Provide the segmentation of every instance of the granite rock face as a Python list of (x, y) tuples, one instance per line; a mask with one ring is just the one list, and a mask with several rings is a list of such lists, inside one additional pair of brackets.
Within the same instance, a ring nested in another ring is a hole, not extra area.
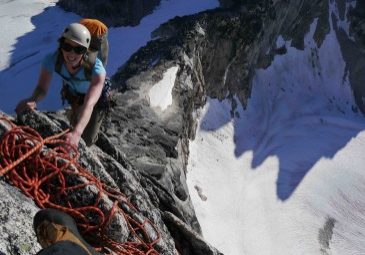
[[(157, 227), (161, 239), (154, 247), (162, 254), (176, 254), (176, 249), (179, 245), (172, 236), (176, 232), (173, 227), (176, 221), (172, 220), (167, 221), (163, 215), (166, 212), (155, 206), (157, 198), (156, 193), (164, 189), (147, 175), (142, 175), (142, 171), (135, 169), (126, 156), (102, 132), (98, 141), (98, 146), (94, 145), (89, 148), (81, 141), (79, 148), (80, 156), (79, 163), (105, 184), (114, 189), (123, 193), (138, 211), (134, 210), (125, 203), (119, 202), (126, 213), (131, 217), (141, 223), (148, 219), (152, 224), (146, 224), (146, 229), (151, 237), (157, 237), (152, 225)], [(31, 199), (26, 197), (2, 177), (0, 189), (3, 195), (0, 199), (0, 219), (2, 226), (0, 233), (0, 252), (7, 254), (34, 254), (40, 250), (32, 226), (33, 217), (39, 208)], [(32, 127), (44, 137), (50, 136), (59, 133), (68, 126), (64, 119), (64, 111), (44, 114), (39, 112), (26, 113), (13, 120), (17, 125)], [(116, 216), (113, 220), (111, 227), (106, 228), (106, 233), (115, 240), (124, 242), (131, 239), (131, 235), (123, 217)], [(91, 186), (80, 193), (68, 192), (68, 201), (72, 201), (75, 205), (81, 206), (93, 204), (96, 196), (95, 189)], [(217, 250), (208, 245), (195, 231), (191, 230), (182, 236), (189, 236), (191, 244), (197, 243), (205, 248), (203, 253), (199, 251), (187, 254), (219, 254)], [(107, 212), (111, 209), (112, 201), (107, 196), (103, 195), (99, 207), (102, 211)], [(0, 137), (12, 128), (6, 121), (0, 120)], [(77, 181), (86, 183), (84, 177)], [(46, 153), (47, 148), (43, 147), (42, 153)]]
[[(356, 6), (349, 6), (348, 18), (350, 21), (350, 34), (353, 38), (349, 38), (346, 32), (339, 26), (335, 27), (337, 36), (338, 36), (343, 54), (344, 59), (347, 64), (346, 68), (348, 71), (349, 79), (351, 83), (356, 102), (358, 107), (362, 113), (365, 113), (365, 85), (364, 87), (365, 79), (363, 72), (365, 65), (365, 3), (362, 1), (357, 1)], [(338, 21), (333, 17), (332, 17), (333, 21)]]
[[(352, 6), (350, 11), (349, 14), (349, 18), (351, 22), (350, 25), (350, 29), (354, 38), (355, 38), (356, 43), (358, 43), (361, 48), (364, 49), (365, 47), (365, 18), (364, 20), (365, 14), (365, 3), (362, 1), (357, 1), (356, 6), (354, 7)], [(341, 15), (344, 16), (344, 10)], [(341, 1), (339, 1), (339, 4), (341, 4)], [(345, 8), (344, 6), (343, 9)]]
[(0, 254), (18, 254), (22, 255), (31, 254), (36, 254), (41, 248), (37, 242), (33, 228), (33, 218), (38, 209), (32, 200), (23, 195), (18, 189), (1, 180), (0, 185), (1, 198), (0, 201), (0, 220), (1, 224), (0, 231)]
[[(363, 75), (359, 73), (365, 66), (356, 57), (361, 55), (362, 48), (346, 34), (338, 24), (344, 21), (346, 8), (350, 9), (354, 7), (342, 0), (334, 1), (323, 0), (313, 1), (295, 0), (263, 1), (221, 1), (222, 8), (184, 17), (177, 17), (162, 25), (152, 33), (154, 39), (132, 56), (129, 60), (112, 78), (115, 89), (119, 91), (117, 109), (112, 113), (110, 126), (105, 126), (105, 132), (112, 142), (125, 151), (132, 164), (154, 179), (170, 196), (157, 192), (157, 207), (166, 208), (199, 232), (199, 226), (193, 213), (185, 182), (186, 163), (189, 153), (188, 149), (189, 139), (194, 139), (196, 124), (196, 110), (204, 105), (207, 97), (231, 100), (231, 115), (237, 115), (235, 110), (238, 104), (245, 107), (250, 96), (253, 76), (255, 68), (267, 68), (277, 54), (286, 54), (286, 47), (277, 48), (276, 43), (279, 36), (301, 51), (304, 47), (304, 38), (314, 21), (317, 25), (313, 37), (319, 48), (330, 31), (330, 22), (334, 17), (330, 10), (335, 3), (340, 12), (340, 21), (333, 23), (349, 72), (355, 96), (359, 98), (357, 107), (364, 112), (362, 104)], [(172, 102), (166, 109), (161, 109), (154, 104), (151, 92), (173, 68), (178, 68), (172, 91)], [(352, 52), (346, 53), (351, 45), (355, 45)], [(348, 11), (349, 21), (354, 13)], [(355, 8), (359, 14), (360, 5)]]
[[(163, 254), (174, 254), (174, 243), (163, 222), (159, 211), (150, 203), (148, 195), (141, 185), (140, 176), (132, 169), (127, 170), (120, 163), (97, 147), (87, 148), (82, 141), (79, 148), (81, 156), (78, 162), (109, 187), (122, 191), (128, 198), (138, 209), (138, 213), (133, 213), (133, 211), (127, 208), (127, 212), (132, 211), (130, 217), (143, 221), (146, 218), (150, 219), (157, 227), (160, 231), (161, 236), (161, 240), (156, 247)], [(17, 125), (26, 125), (31, 127), (41, 134), (46, 137), (59, 133), (65, 128), (65, 124), (61, 118), (57, 118), (58, 114), (47, 116), (43, 114), (35, 112), (21, 115), (17, 120)], [(125, 242), (130, 234), (125, 221), (123, 217), (115, 217), (111, 225), (113, 229), (107, 229), (108, 235), (117, 241)], [(92, 205), (95, 200), (95, 188), (91, 187), (82, 190), (82, 194), (74, 194), (70, 191), (67, 200), (79, 206)], [(99, 207), (105, 214), (111, 209), (113, 202), (107, 197), (103, 195)], [(78, 198), (74, 200), (74, 196)], [(124, 208), (128, 205), (123, 205)]]

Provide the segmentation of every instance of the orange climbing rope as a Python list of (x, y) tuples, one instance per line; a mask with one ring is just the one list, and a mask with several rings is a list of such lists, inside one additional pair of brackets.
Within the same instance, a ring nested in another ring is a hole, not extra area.
[[(99, 250), (105, 247), (121, 255), (159, 255), (154, 246), (160, 241), (160, 235), (155, 225), (148, 219), (142, 221), (140, 216), (133, 217), (139, 213), (124, 194), (104, 184), (78, 163), (79, 154), (76, 148), (61, 138), (68, 130), (56, 135), (43, 139), (38, 132), (28, 126), (17, 126), (5, 117), (0, 116), (0, 120), (6, 121), (11, 125), (11, 129), (3, 135), (0, 141), (0, 176), (4, 176), (11, 184), (19, 188), (28, 196), (34, 200), (40, 208), (54, 208), (65, 212), (73, 216), (85, 238)], [(130, 233), (129, 241), (123, 243), (115, 241), (107, 235), (106, 230), (117, 213), (123, 216), (128, 226)], [(84, 191), (91, 186), (97, 189), (93, 205), (79, 206)], [(101, 203), (102, 196), (106, 196), (114, 202), (112, 208), (106, 212)], [(154, 234), (148, 233), (146, 226), (153, 230)]]

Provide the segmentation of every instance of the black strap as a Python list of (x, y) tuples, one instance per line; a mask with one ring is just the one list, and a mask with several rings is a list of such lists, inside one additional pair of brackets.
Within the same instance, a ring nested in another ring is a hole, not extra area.
[[(95, 59), (91, 58), (89, 58), (86, 54), (86, 57), (85, 57), (82, 65), (84, 69), (84, 74), (86, 82), (87, 81), (91, 81), (92, 77), (92, 70), (95, 64)], [(63, 62), (64, 64), (64, 60), (62, 55), (59, 51), (54, 54), (57, 54), (56, 62), (55, 67), (55, 72), (59, 74), (66, 82), (69, 81), (70, 78), (65, 76), (61, 73), (62, 67)], [(75, 77), (72, 77), (72, 79), (83, 80)]]
[(82, 105), (84, 102), (84, 100), (85, 94), (75, 92), (65, 83), (64, 82), (61, 92), (62, 105), (63, 103), (63, 106), (66, 100), (70, 105), (74, 105), (74, 104), (78, 105)]

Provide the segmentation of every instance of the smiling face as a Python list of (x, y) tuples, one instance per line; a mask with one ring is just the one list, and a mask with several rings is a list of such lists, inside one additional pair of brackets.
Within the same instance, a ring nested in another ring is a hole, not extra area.
[[(67, 46), (68, 47), (62, 47), (62, 45), (61, 44), (61, 48), (65, 63), (72, 66), (78, 66), (81, 61), (83, 57), (84, 53), (84, 52), (81, 53), (76, 50), (76, 52), (75, 53), (75, 48), (82, 47), (81, 45), (74, 42), (70, 40), (66, 39), (63, 40), (65, 41), (61, 42)], [(70, 50), (70, 46), (74, 48)]]

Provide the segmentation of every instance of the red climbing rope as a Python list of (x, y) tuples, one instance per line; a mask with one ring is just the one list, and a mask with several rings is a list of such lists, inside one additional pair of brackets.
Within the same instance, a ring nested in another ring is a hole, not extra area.
[[(56, 135), (48, 137), (43, 139), (38, 132), (28, 126), (17, 126), (8, 119), (0, 116), (0, 120), (6, 121), (11, 125), (11, 129), (2, 136), (0, 143), (0, 176), (4, 176), (11, 184), (17, 187), (34, 200), (40, 208), (54, 208), (65, 212), (73, 216), (85, 238), (91, 242), (99, 250), (105, 247), (121, 255), (159, 255), (154, 246), (160, 241), (160, 234), (156, 227), (151, 221), (140, 216), (139, 212), (131, 203), (124, 194), (104, 184), (78, 163), (79, 154), (76, 148), (61, 138), (68, 130)], [(115, 241), (106, 234), (107, 230), (116, 214), (122, 215), (127, 223), (130, 233), (129, 241), (123, 243)], [(97, 190), (93, 204), (80, 206), (83, 192), (90, 194), (90, 187)], [(112, 208), (108, 211), (100, 204), (103, 196), (107, 196), (113, 203)]]

